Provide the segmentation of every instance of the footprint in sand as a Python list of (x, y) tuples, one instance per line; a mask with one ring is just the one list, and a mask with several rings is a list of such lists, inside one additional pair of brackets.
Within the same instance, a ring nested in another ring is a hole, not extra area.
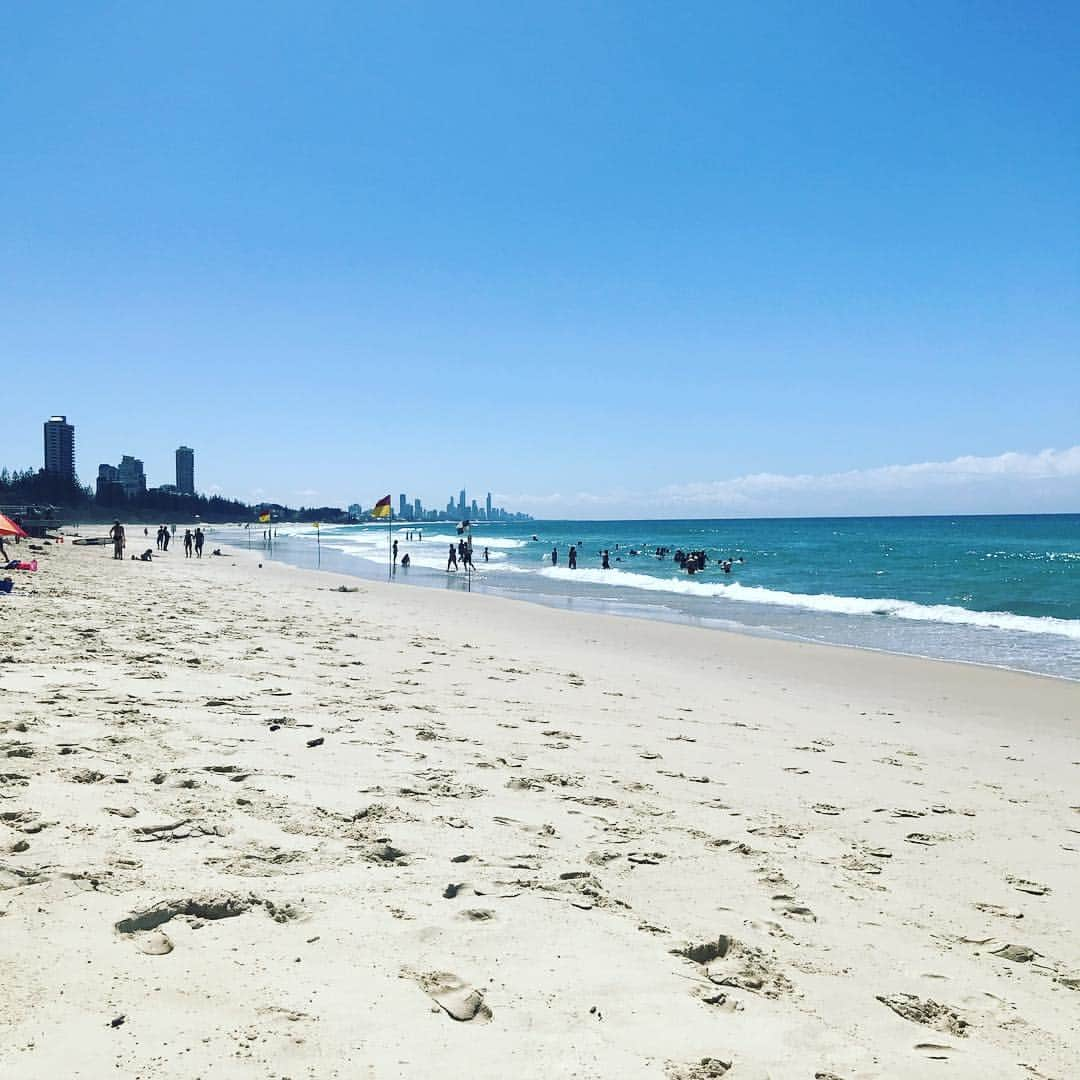
[(696, 1062), (685, 1064), (668, 1062), (665, 1067), (665, 1077), (669, 1080), (715, 1080), (726, 1075), (731, 1068), (733, 1062), (711, 1057), (705, 1057)]
[(997, 949), (991, 950), (991, 954), (1018, 963), (1028, 963), (1042, 955), (1029, 947), (1016, 944), (1006, 944)]
[(835, 806), (831, 804), (823, 803), (816, 803), (810, 808), (815, 812), (820, 814), (833, 816), (838, 815), (843, 812), (843, 808)]
[(225, 894), (218, 896), (208, 896), (187, 897), (160, 902), (115, 923), (115, 930), (123, 936), (135, 935), (148, 931), (154, 931), (176, 917), (186, 916), (202, 921), (215, 921), (239, 916), (260, 905), (275, 922), (283, 923), (301, 917), (301, 912), (290, 904), (279, 905), (270, 900), (250, 895), (244, 896)]
[(903, 993), (888, 995), (875, 995), (878, 1000), (904, 1019), (930, 1027), (943, 1033), (958, 1036), (965, 1036), (969, 1023), (948, 1006), (929, 999), (920, 999), (915, 995)]
[(156, 930), (132, 934), (131, 936), (137, 949), (147, 955), (166, 955), (173, 950), (173, 945), (170, 939), (164, 932)]
[(1010, 875), (1006, 875), (1006, 881), (1010, 884), (1017, 890), (1031, 895), (1040, 896), (1049, 894), (1051, 891), (1050, 887), (1040, 883)]
[[(792, 991), (792, 985), (785, 975), (775, 970), (769, 957), (763, 950), (742, 943), (727, 935), (719, 935), (716, 939), (698, 943), (691, 943), (681, 948), (672, 950), (673, 954), (683, 957), (703, 967), (710, 982), (718, 986), (757, 993), (773, 998)], [(722, 994), (705, 1000), (710, 1004), (725, 1006), (727, 995)], [(738, 1007), (733, 1001), (730, 1008)]]
[(1023, 913), (1016, 910), (1007, 908), (1000, 905), (984, 902), (976, 902), (973, 906), (978, 910), (995, 916), (1017, 920), (1024, 917)]
[(925, 1055), (932, 1060), (948, 1060), (955, 1051), (955, 1048), (944, 1044), (928, 1043), (917, 1043), (914, 1047), (915, 1050)]
[(860, 858), (856, 855), (850, 855), (842, 858), (840, 864), (844, 869), (856, 872), (872, 875), (878, 875), (882, 873), (882, 869), (880, 864)]
[(933, 846), (942, 840), (950, 838), (944, 836), (917, 832), (913, 832), (908, 834), (905, 838), (907, 842), (919, 845), (928, 846)]
[(484, 1002), (484, 992), (472, 986), (453, 973), (443, 972), (431, 972), (422, 974), (408, 973), (444, 1012), (453, 1019), (460, 1022), (473, 1021), (483, 1023), (491, 1021), (493, 1014), (489, 1006)]
[(785, 917), (808, 922), (817, 922), (816, 916), (808, 906), (799, 903), (794, 896), (786, 894), (778, 894), (773, 896), (771, 901), (773, 910)]
[(442, 892), (443, 899), (454, 899), (461, 895), (473, 894), (474, 895), (485, 895), (476, 891), (472, 885), (466, 882), (449, 883)]

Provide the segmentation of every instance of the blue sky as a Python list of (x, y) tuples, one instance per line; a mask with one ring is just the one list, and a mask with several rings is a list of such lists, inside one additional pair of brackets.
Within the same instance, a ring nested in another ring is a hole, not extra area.
[(60, 411), (75, 421), (81, 478), (128, 452), (144, 458), (151, 483), (170, 481), (175, 446), (194, 445), (199, 488), (294, 504), (364, 502), (403, 490), (438, 505), (462, 485), (547, 517), (1073, 509), (1079, 504), (1080, 300), (1080, 24), (1074, 4), (450, 4), (261, 3), (7, 5), (0, 14), (0, 355), (7, 382), (4, 464), (40, 464), (42, 419)]

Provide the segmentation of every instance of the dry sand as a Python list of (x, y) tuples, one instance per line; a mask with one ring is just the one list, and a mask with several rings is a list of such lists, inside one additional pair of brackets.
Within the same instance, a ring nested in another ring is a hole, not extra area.
[(103, 548), (45, 547), (38, 574), (17, 574), (16, 593), (0, 599), (0, 1077), (499, 1077), (666, 1078), (1074, 1077), (1080, 1075), (1078, 892), (1080, 877), (1080, 685), (1025, 675), (549, 609), (488, 597), (374, 584), (257, 562), (257, 554), (115, 563)]

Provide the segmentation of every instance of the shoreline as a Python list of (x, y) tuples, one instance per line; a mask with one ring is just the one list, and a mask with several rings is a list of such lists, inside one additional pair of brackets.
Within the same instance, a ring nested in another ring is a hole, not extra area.
[(1072, 682), (1027, 673), (545, 607), (454, 590), (410, 589), (263, 560), (260, 552), (116, 563), (104, 549), (45, 547), (37, 575), (18, 575), (0, 697), (0, 736), (8, 761), (0, 796), (0, 959), (5, 967), (0, 1068), (29, 1080), (60, 1075), (429, 1077), (435, 1069), (482, 1077), (567, 1075), (700, 1080), (703, 1057), (730, 1064), (728, 1080), (793, 1080), (821, 1073), (857, 1080), (949, 1075), (1066, 1077), (1080, 1068), (1074, 1021), (1080, 975), (1080, 939), (1072, 910), (1080, 869), (1080, 693)]
[[(752, 637), (761, 640), (784, 641), (935, 661), (1031, 675), (1080, 684), (1080, 675), (1039, 669), (978, 658), (938, 655), (857, 641), (828, 640), (792, 630), (741, 622), (724, 616), (684, 612), (658, 604), (653, 605), (619, 597), (565, 594), (531, 589), (512, 589), (500, 583), (489, 585), (481, 578), (472, 591), (479, 595), (489, 595), (575, 614), (596, 614), (685, 626), (717, 633)], [(405, 570), (390, 583), (382, 573), (366, 572), (368, 560), (349, 556), (331, 549), (326, 556), (331, 563), (337, 561), (351, 568), (333, 567), (322, 572), (338, 573), (351, 579), (373, 584), (405, 585), (415, 588), (464, 593), (463, 581), (432, 572), (430, 579), (411, 580)], [(304, 571), (320, 572), (317, 567), (302, 565), (300, 552), (279, 555), (262, 548), (245, 547), (226, 539), (219, 542), (232, 553), (261, 555), (270, 562)], [(282, 542), (286, 548), (291, 537)], [(445, 580), (445, 589), (439, 584)]]
[[(582, 610), (525, 596), (509, 596), (479, 589), (471, 593), (462, 588), (440, 590), (437, 586), (404, 580), (386, 581), (336, 570), (301, 566), (287, 560), (270, 557), (265, 559), (268, 564), (296, 575), (299, 582), (309, 575), (324, 577), (340, 586), (351, 587), (357, 580), (376, 590), (388, 589), (387, 596), (392, 598), (394, 589), (405, 588), (463, 598), (463, 603), (475, 599), (482, 602), (534, 605), (575, 618), (608, 619), (681, 628), (685, 631), (718, 635), (724, 638), (769, 642), (830, 653), (840, 650), (912, 661), (922, 664), (953, 666), (1017, 676), (1025, 679), (1044, 680), (1076, 686), (1079, 680), (1047, 673), (980, 662), (904, 653), (863, 645), (817, 641), (812, 639), (755, 631), (753, 627), (741, 628), (702, 625), (688, 620), (618, 611), (597, 610), (589, 607)], [(228, 557), (258, 561), (265, 553), (222, 543), (221, 547)]]

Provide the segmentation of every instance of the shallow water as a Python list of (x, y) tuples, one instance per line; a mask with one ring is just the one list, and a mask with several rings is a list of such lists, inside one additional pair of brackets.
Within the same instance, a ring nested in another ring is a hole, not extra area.
[[(398, 570), (394, 580), (420, 585), (483, 591), (574, 609), (594, 610), (1026, 670), (1080, 680), (1080, 515), (1029, 516), (625, 522), (533, 522), (519, 525), (477, 524), (472, 531), (477, 573), (446, 573), (447, 549), (459, 539), (452, 523), (431, 523), (420, 531), (395, 522), (391, 533), (413, 562), (408, 571)], [(388, 528), (384, 525), (322, 527), (318, 549), (312, 526), (280, 525), (270, 558), (375, 578), (388, 578)], [(710, 561), (705, 572), (688, 577), (669, 557), (656, 558), (656, 547), (705, 551)], [(229, 542), (261, 546), (261, 530), (219, 529), (213, 534)], [(580, 549), (577, 571), (565, 565), (571, 543)], [(610, 551), (611, 569), (600, 570), (600, 552)], [(729, 575), (718, 564), (723, 558), (736, 560)], [(558, 549), (558, 565), (551, 565), (552, 547)]]

